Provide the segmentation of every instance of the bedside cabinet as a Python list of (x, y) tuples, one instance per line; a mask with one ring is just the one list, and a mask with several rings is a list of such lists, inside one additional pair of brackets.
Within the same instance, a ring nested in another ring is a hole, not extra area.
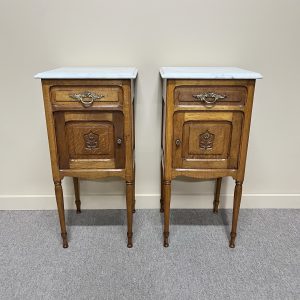
[(159, 69), (163, 82), (163, 111), (162, 134), (162, 181), (161, 212), (164, 212), (164, 246), (168, 248), (171, 190), (171, 180), (179, 176), (185, 176), (197, 179), (216, 179), (216, 185), (215, 196), (213, 204), (213, 212), (218, 213), (219, 200), (222, 178), (229, 175), (236, 181), (234, 194), (232, 227), (229, 246), (234, 249), (237, 227), (238, 217), (242, 193), (252, 108), (255, 80), (262, 77), (260, 74), (236, 68), (196, 67), (167, 67)]
[(62, 68), (38, 74), (34, 77), (42, 79), (42, 85), (46, 118), (54, 186), (61, 229), (61, 234), (64, 248), (68, 248), (67, 234), (65, 220), (63, 194), (61, 180), (66, 176), (73, 177), (75, 193), (75, 201), (77, 209), (77, 214), (81, 212), (81, 204), (79, 192), (79, 179), (98, 179), (113, 176), (123, 178), (126, 182), (126, 196), (128, 235), (128, 248), (132, 247), (132, 214), (135, 209), (135, 195), (134, 138), (134, 116), (133, 112), (134, 100), (134, 80), (137, 75), (137, 70), (133, 68)]

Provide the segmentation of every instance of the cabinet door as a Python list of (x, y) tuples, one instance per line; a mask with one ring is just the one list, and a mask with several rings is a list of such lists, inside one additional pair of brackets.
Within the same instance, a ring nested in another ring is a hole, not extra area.
[(173, 151), (173, 168), (180, 168), (223, 169), (236, 169), (238, 166), (238, 160), (242, 128), (243, 124), (243, 112), (177, 112), (174, 116)]
[(85, 169), (114, 168), (124, 168), (124, 162), (125, 150), (123, 136), (124, 118), (122, 112), (117, 111), (115, 112), (57, 112), (54, 114), (58, 152), (59, 158), (60, 169)]

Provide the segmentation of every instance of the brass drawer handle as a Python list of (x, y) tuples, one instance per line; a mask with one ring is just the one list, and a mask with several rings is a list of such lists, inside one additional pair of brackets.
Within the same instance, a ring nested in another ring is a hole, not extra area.
[(123, 142), (121, 138), (117, 138), (117, 144), (119, 145), (123, 144), (121, 143)]
[(207, 103), (205, 104), (211, 105), (215, 104), (219, 99), (223, 99), (227, 97), (226, 95), (222, 95), (211, 92), (207, 93), (206, 93), (195, 95), (193, 95), (194, 98), (201, 101)]
[(99, 95), (89, 91), (87, 91), (81, 94), (74, 94), (68, 95), (72, 98), (80, 102), (86, 108), (92, 106), (93, 102), (98, 99), (100, 99), (104, 97), (104, 95)]
[(176, 139), (175, 142), (175, 144), (178, 148), (180, 146), (181, 142), (181, 140), (180, 139)]

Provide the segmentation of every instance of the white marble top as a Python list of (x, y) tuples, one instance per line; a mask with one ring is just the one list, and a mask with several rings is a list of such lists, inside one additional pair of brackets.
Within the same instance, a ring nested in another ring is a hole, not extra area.
[(161, 67), (160, 70), (161, 77), (165, 79), (224, 79), (258, 79), (262, 78), (262, 75), (258, 73), (233, 67)]
[(48, 79), (132, 79), (136, 78), (137, 74), (137, 69), (130, 67), (67, 67), (63, 68), (60, 68), (36, 74), (33, 78)]

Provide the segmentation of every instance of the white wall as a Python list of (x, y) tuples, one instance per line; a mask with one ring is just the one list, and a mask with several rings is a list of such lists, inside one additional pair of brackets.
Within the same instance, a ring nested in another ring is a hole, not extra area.
[[(144, 1), (140, 0), (113, 1), (93, 0), (52, 1), (40, 0), (14, 1), (10, 0), (0, 0), (0, 82), (1, 100), (0, 139), (0, 209), (11, 209), (55, 208), (40, 82), (32, 78), (35, 73), (62, 66), (136, 66), (139, 70), (136, 105), (136, 151), (138, 207), (158, 207), (160, 187), (159, 180), (161, 108), (161, 94), (158, 70), (160, 66), (236, 66), (260, 72), (264, 75), (264, 79), (257, 82), (244, 191), (244, 207), (299, 207), (300, 197), (300, 180), (299, 176), (300, 158), (299, 118), (300, 112), (299, 72), (300, 62), (300, 2), (296, 0), (277, 1), (265, 0), (240, 1), (192, 0), (179, 1), (159, 0)], [(123, 194), (124, 186), (121, 182), (108, 180), (100, 182), (83, 182), (81, 194)], [(175, 194), (210, 194), (214, 191), (212, 182), (197, 183), (175, 182), (173, 188)], [(123, 207), (123, 196), (109, 197), (99, 196), (84, 200), (84, 207)], [(174, 206), (205, 207), (211, 204), (211, 196), (189, 197), (185, 201), (179, 196), (174, 198)], [(221, 193), (233, 194), (233, 179), (227, 179)], [(69, 179), (65, 179), (65, 195), (71, 195), (72, 191)], [(230, 205), (232, 197), (225, 197), (225, 206)], [(73, 200), (66, 196), (67, 202)]]

